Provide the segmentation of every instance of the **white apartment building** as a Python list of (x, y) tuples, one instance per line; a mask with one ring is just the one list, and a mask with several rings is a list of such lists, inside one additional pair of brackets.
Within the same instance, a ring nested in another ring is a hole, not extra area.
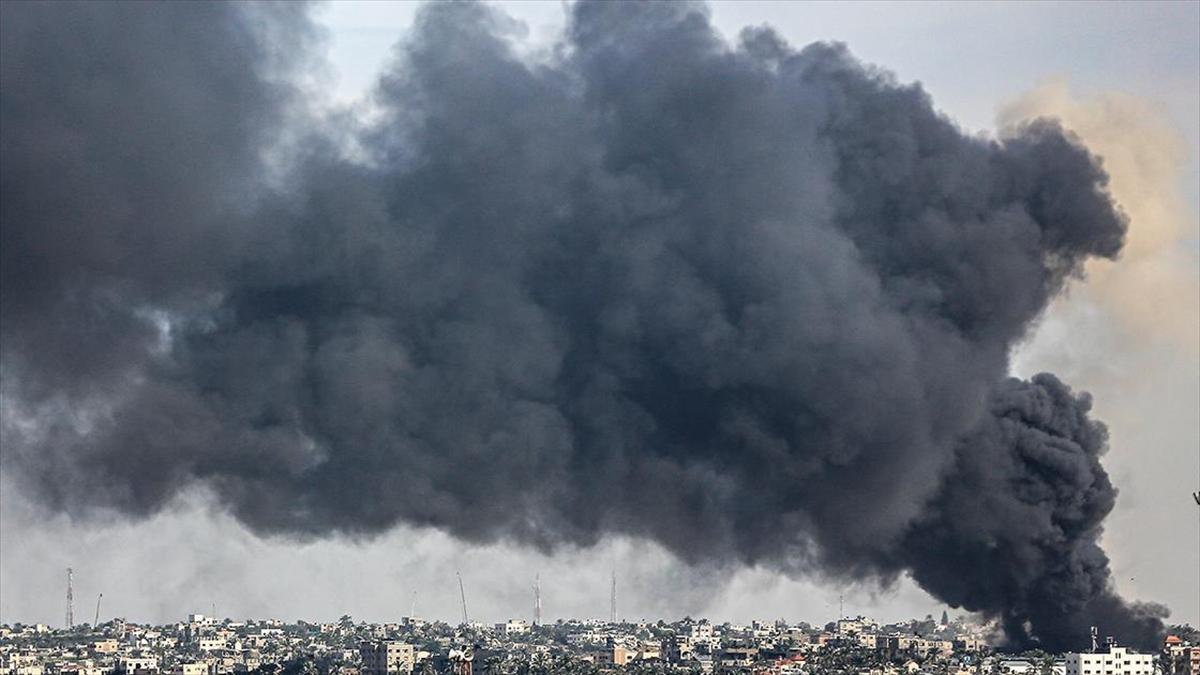
[(198, 639), (198, 647), (200, 651), (217, 651), (226, 649), (226, 642), (223, 638), (217, 637), (207, 637)]
[(513, 636), (528, 633), (531, 626), (522, 620), (516, 619), (511, 619), (504, 623), (499, 623), (495, 624), (495, 631), (505, 636)]
[(1065, 667), (1066, 675), (1155, 675), (1154, 655), (1131, 652), (1125, 647), (1109, 646), (1107, 651), (1091, 653), (1068, 653), (1065, 658)]

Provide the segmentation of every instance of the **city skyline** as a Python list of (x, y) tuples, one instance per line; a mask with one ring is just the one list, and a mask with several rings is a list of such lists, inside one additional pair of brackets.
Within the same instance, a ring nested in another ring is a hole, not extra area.
[[(1200, 152), (1200, 3), (995, 5), (855, 6), (715, 3), (710, 10), (714, 30), (732, 43), (740, 27), (770, 22), (798, 51), (814, 39), (845, 40), (854, 58), (893, 72), (901, 85), (919, 80), (937, 108), (958, 124), (964, 136), (996, 137), (1041, 114), (1055, 115), (1102, 159), (1116, 203), (1130, 219), (1127, 241), (1116, 261), (1088, 260), (1086, 281), (1072, 281), (1006, 343), (1005, 372), (1025, 378), (1049, 369), (1074, 390), (1093, 393), (1091, 416), (1108, 424), (1110, 439), (1102, 461), (1117, 495), (1101, 541), (1112, 562), (1114, 589), (1126, 598), (1167, 604), (1173, 612), (1167, 623), (1200, 623), (1200, 533), (1191, 494), (1200, 478), (1200, 320), (1196, 306), (1200, 283), (1197, 156)], [(768, 536), (747, 545), (716, 537), (703, 543), (736, 552), (680, 561), (693, 550), (687, 538), (639, 525), (623, 512), (594, 533), (573, 529), (589, 520), (548, 525), (563, 541), (506, 521), (495, 533), (467, 518), (439, 527), (442, 513), (359, 529), (337, 511), (322, 515), (329, 523), (312, 527), (252, 500), (226, 502), (245, 493), (216, 481), (190, 483), (167, 499), (137, 490), (158, 478), (151, 473), (111, 501), (92, 504), (78, 492), (95, 489), (63, 464), (74, 482), (31, 501), (30, 451), (12, 449), (35, 424), (22, 405), (44, 394), (19, 388), (18, 350), (7, 347), (3, 387), (5, 442), (0, 480), (0, 620), (51, 623), (62, 611), (64, 570), (73, 568), (81, 617), (101, 591), (106, 614), (144, 621), (227, 607), (229, 616), (399, 617), (417, 592), (418, 613), (453, 619), (461, 601), (454, 573), (461, 570), (469, 607), (490, 622), (533, 615), (535, 578), (549, 619), (610, 614), (610, 572), (620, 575), (620, 615), (666, 618), (712, 614), (739, 620), (833, 616), (843, 598), (848, 612), (894, 619), (958, 610), (918, 589), (904, 566), (888, 560), (879, 573), (842, 573), (852, 565), (778, 564)], [(296, 40), (309, 48), (289, 74), (322, 113), (361, 121), (387, 112), (364, 102), (397, 40), (413, 40), (414, 5), (346, 4), (317, 7)], [(498, 5), (530, 26), (526, 37), (517, 26), (496, 26), (529, 62), (551, 59), (544, 47), (559, 38), (565, 9), (555, 3)], [(37, 343), (19, 329), (25, 299), (41, 297), (7, 283), (5, 333), (10, 345)], [(253, 24), (288, 31), (309, 19), (263, 15)], [(171, 277), (169, 269), (150, 269), (144, 299), (154, 314), (155, 284)], [(72, 396), (91, 385), (70, 382), (72, 375), (45, 379)], [(370, 354), (364, 363), (387, 368), (410, 355)], [(537, 485), (553, 499), (554, 464), (527, 469), (548, 472)], [(520, 364), (497, 365), (541, 377), (537, 357)], [(116, 477), (149, 463), (101, 464)], [(369, 342), (381, 328), (367, 321), (354, 335)], [(479, 480), (483, 492), (500, 490), (464, 466), (463, 480)], [(76, 371), (104, 377), (106, 364), (83, 363)], [(163, 299), (163, 312), (192, 297), (185, 292)], [(3, 88), (14, 91), (18, 66), (8, 66)], [(348, 223), (373, 222), (368, 208), (347, 218)], [(63, 262), (64, 269), (104, 264), (89, 259)], [(19, 204), (17, 188), (5, 186), (5, 203)], [(6, 41), (19, 54), (18, 26)], [(228, 149), (240, 171), (243, 148)], [(696, 484), (713, 490), (722, 483), (702, 478)], [(73, 423), (83, 428), (92, 422), (84, 412)], [(555, 350), (552, 340), (529, 349)], [(355, 344), (333, 344), (351, 355)]]

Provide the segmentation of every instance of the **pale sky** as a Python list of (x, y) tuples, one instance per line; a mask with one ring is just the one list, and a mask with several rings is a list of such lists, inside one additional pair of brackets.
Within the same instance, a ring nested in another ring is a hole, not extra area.
[[(1200, 203), (1200, 3), (904, 3), (738, 2), (712, 4), (714, 22), (731, 38), (745, 25), (771, 24), (796, 47), (818, 40), (842, 40), (862, 60), (893, 71), (901, 82), (920, 81), (939, 108), (969, 131), (995, 135), (1001, 114), (1010, 123), (1025, 113), (1059, 113), (1098, 152), (1112, 152), (1113, 193), (1132, 217), (1131, 240), (1140, 244), (1111, 268), (1093, 270), (1093, 280), (1054, 305), (1034, 336), (1014, 358), (1014, 375), (1051, 370), (1096, 396), (1096, 414), (1111, 426), (1112, 449), (1104, 462), (1121, 493), (1104, 538), (1119, 589), (1129, 598), (1167, 603), (1173, 610), (1171, 621), (1200, 625), (1200, 513), (1189, 494), (1200, 487), (1200, 356), (1197, 352), (1198, 210)], [(611, 570), (619, 574), (621, 617), (673, 620), (688, 614), (735, 621), (782, 618), (824, 623), (836, 617), (841, 599), (848, 614), (867, 614), (885, 621), (939, 613), (946, 608), (905, 580), (890, 589), (840, 587), (817, 579), (790, 580), (764, 570), (699, 570), (685, 568), (654, 544), (623, 539), (549, 556), (508, 545), (472, 546), (433, 531), (402, 528), (369, 542), (259, 540), (206, 503), (204, 495), (189, 495), (173, 510), (141, 523), (80, 524), (34, 512), (0, 475), (0, 621), (63, 623), (65, 567), (75, 568), (77, 620), (90, 621), (97, 593), (105, 593), (100, 616), (162, 623), (216, 608), (218, 616), (327, 620), (346, 614), (365, 620), (394, 620), (409, 613), (415, 590), (417, 615), (457, 621), (459, 610), (455, 570), (462, 570), (472, 619), (531, 618), (533, 576), (540, 574), (545, 618), (607, 617)], [(409, 28), (417, 4), (339, 1), (316, 10), (325, 25), (333, 99), (348, 106), (360, 100)], [(501, 6), (529, 26), (528, 54), (551, 43), (564, 18), (558, 2), (506, 2)], [(1178, 149), (1180, 161), (1149, 167), (1139, 149)], [(1124, 291), (1133, 288), (1159, 313), (1139, 312)]]

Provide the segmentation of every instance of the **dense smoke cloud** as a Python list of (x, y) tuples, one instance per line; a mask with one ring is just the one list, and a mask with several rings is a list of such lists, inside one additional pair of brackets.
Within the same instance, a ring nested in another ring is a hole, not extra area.
[[(2, 168), (4, 464), (46, 506), (80, 516), (107, 510), (141, 516), (159, 511), (186, 487), (203, 486), (254, 532), (279, 536), (374, 535), (402, 522), (438, 528), (470, 541), (511, 539), (548, 549), (619, 533), (655, 539), (685, 561), (760, 564), (791, 573), (887, 581), (906, 571), (942, 600), (1003, 618), (1013, 644), (1079, 648), (1090, 624), (1143, 646), (1160, 630), (1152, 610), (1128, 607), (1112, 594), (1107, 559), (1095, 542), (1116, 494), (1098, 461), (1106, 434), (1086, 416), (1088, 404), (1048, 375), (1027, 383), (1005, 381), (1009, 350), (1088, 257), (1116, 257), (1126, 230), (1096, 159), (1053, 121), (1032, 122), (1000, 142), (968, 137), (935, 111), (925, 92), (858, 63), (836, 44), (794, 50), (768, 29), (747, 30), (733, 49), (717, 36), (700, 5), (578, 3), (554, 59), (535, 65), (514, 55), (510, 21), (485, 6), (443, 3), (426, 8), (376, 93), (383, 120), (364, 131), (327, 127), (281, 148), (299, 92), (286, 84), (314, 34), (301, 13), (275, 6), (182, 3), (145, 6), (7, 3), (3, 11)], [(333, 140), (349, 132), (362, 152), (346, 153)]]

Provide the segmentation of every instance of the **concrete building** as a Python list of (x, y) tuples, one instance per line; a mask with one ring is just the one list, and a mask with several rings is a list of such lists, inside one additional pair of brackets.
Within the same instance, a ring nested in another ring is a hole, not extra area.
[(1065, 667), (1066, 675), (1155, 675), (1155, 659), (1153, 655), (1132, 652), (1124, 647), (1110, 645), (1106, 650), (1093, 653), (1073, 653), (1065, 655)]
[(499, 623), (495, 624), (495, 632), (508, 637), (525, 634), (529, 632), (531, 626), (524, 621), (517, 619), (511, 619), (504, 623)]
[(104, 654), (117, 652), (120, 647), (120, 645), (118, 641), (114, 639), (105, 639), (103, 640), (98, 640), (92, 643), (92, 650), (98, 653)]
[(155, 657), (137, 657), (127, 656), (118, 659), (116, 670), (120, 672), (129, 673), (134, 673), (140, 670), (153, 671), (158, 669), (158, 659)]
[(205, 663), (179, 663), (170, 671), (170, 675), (209, 675), (209, 666)]
[(687, 636), (681, 635), (671, 635), (663, 641), (662, 652), (663, 658), (670, 663), (679, 664), (692, 658), (693, 654), (693, 648), (690, 640)]
[(857, 634), (863, 632), (862, 622), (856, 618), (844, 618), (837, 621), (836, 632), (841, 635)]
[(1169, 668), (1167, 671), (1168, 675), (1200, 675), (1200, 647), (1192, 646), (1174, 648), (1166, 652), (1168, 659)]
[(413, 645), (394, 641), (379, 641), (375, 642), (363, 642), (360, 646), (360, 655), (362, 663), (361, 670), (362, 675), (407, 675), (413, 672), (415, 658)]
[(1194, 646), (1174, 635), (1169, 635), (1164, 639), (1163, 654), (1166, 658), (1166, 675), (1200, 675), (1200, 647)]
[(595, 654), (595, 664), (602, 666), (623, 666), (631, 660), (629, 652), (623, 646), (612, 646)]
[(751, 647), (731, 647), (723, 650), (719, 653), (718, 658), (719, 664), (726, 667), (741, 668), (749, 668), (754, 664), (758, 657), (759, 649)]

